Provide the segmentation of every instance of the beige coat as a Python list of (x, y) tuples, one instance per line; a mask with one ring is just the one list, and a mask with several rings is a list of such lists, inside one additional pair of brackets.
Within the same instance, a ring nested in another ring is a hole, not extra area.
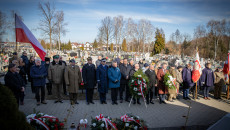
[(214, 72), (215, 83), (214, 81), (215, 86), (224, 86), (225, 84), (225, 77), (223, 72)]
[(57, 84), (62, 84), (63, 82), (64, 76), (65, 64), (64, 64), (60, 62), (57, 64), (55, 64), (52, 62), (49, 67), (48, 70), (48, 79), (52, 81), (52, 83)]
[(67, 88), (69, 93), (77, 93), (79, 88), (79, 84), (82, 82), (82, 78), (79, 66), (75, 65), (74, 69), (71, 65), (68, 65), (65, 70), (65, 76), (64, 74), (66, 85), (69, 87)]

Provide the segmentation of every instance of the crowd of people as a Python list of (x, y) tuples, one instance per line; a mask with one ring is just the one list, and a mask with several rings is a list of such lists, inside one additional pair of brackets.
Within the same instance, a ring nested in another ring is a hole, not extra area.
[[(107, 104), (106, 96), (110, 87), (111, 93), (112, 104), (118, 104), (118, 100), (121, 103), (125, 102), (130, 102), (131, 98), (130, 89), (128, 83), (131, 78), (137, 70), (141, 70), (145, 73), (149, 80), (148, 84), (149, 88), (148, 93), (145, 97), (147, 104), (154, 104), (154, 99), (159, 99), (159, 104), (166, 104), (166, 100), (173, 102), (181, 99), (180, 94), (182, 91), (184, 100), (192, 100), (188, 93), (192, 92), (193, 100), (195, 97), (195, 88), (196, 84), (192, 81), (192, 72), (193, 62), (191, 61), (187, 63), (185, 67), (181, 66), (175, 66), (174, 64), (166, 63), (158, 64), (160, 63), (148, 63), (141, 59), (137, 64), (134, 60), (126, 58), (122, 59), (119, 57), (114, 59), (109, 66), (106, 59), (99, 56), (95, 64), (92, 61), (91, 57), (87, 57), (87, 63), (83, 65), (82, 69), (76, 63), (74, 59), (69, 60), (69, 64), (62, 60), (62, 56), (56, 55), (52, 56), (53, 61), (51, 63), (50, 58), (46, 57), (44, 62), (39, 59), (32, 56), (29, 59), (24, 51), (20, 59), (15, 51), (12, 58), (9, 59), (8, 71), (4, 78), (6, 86), (12, 90), (14, 94), (18, 104), (24, 105), (24, 92), (27, 84), (31, 81), (31, 87), (32, 93), (35, 93), (37, 105), (43, 104), (47, 104), (45, 97), (46, 88), (49, 95), (55, 95), (55, 103), (63, 103), (63, 94), (69, 95), (70, 103), (72, 104), (79, 104), (77, 101), (79, 86), (83, 84), (86, 91), (86, 104), (95, 104), (93, 100), (95, 86), (99, 92), (100, 102), (102, 104)], [(211, 63), (206, 63), (206, 67), (203, 69), (201, 77), (197, 83), (198, 91), (203, 89), (203, 98), (206, 100), (210, 100), (209, 95), (210, 88), (214, 86), (214, 98), (219, 99), (221, 98), (222, 87), (225, 87), (225, 78), (221, 67), (218, 67), (214, 72), (211, 68)], [(172, 77), (176, 79), (175, 83), (176, 89), (167, 88), (164, 82), (164, 74), (169, 73)], [(132, 99), (134, 104), (141, 104), (139, 99)]]

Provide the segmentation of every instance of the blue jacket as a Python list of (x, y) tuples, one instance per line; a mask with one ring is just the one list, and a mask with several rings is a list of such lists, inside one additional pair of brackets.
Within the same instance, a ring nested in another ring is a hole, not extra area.
[[(110, 68), (109, 68), (108, 72), (109, 84), (109, 88), (119, 88), (120, 86), (121, 73), (119, 68), (118, 67), (116, 68), (112, 67)], [(116, 80), (117, 80), (119, 81), (115, 83)]]
[(208, 68), (204, 68), (206, 69), (203, 69), (201, 79), (202, 84), (205, 86), (211, 87), (214, 86), (214, 80), (215, 82), (214, 75), (214, 74), (212, 70)]
[(45, 86), (46, 82), (47, 70), (44, 65), (37, 66), (35, 65), (33, 66), (32, 66), (30, 71), (30, 75), (33, 81), (33, 85), (36, 86)]
[(191, 69), (189, 69), (186, 67), (185, 67), (182, 72), (183, 86), (184, 89), (186, 89), (190, 88), (194, 86), (194, 84), (192, 80), (192, 73)]
[(98, 85), (98, 92), (103, 93), (107, 93), (108, 91), (108, 67), (106, 64), (104, 68), (102, 64), (101, 64), (97, 67), (96, 74)]

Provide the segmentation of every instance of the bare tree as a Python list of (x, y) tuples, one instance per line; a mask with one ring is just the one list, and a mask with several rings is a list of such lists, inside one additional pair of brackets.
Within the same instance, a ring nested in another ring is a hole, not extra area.
[[(113, 33), (114, 31), (113, 35), (115, 40), (116, 46), (116, 52), (118, 52), (117, 48), (118, 44), (120, 44), (121, 39), (122, 41), (124, 34), (123, 36), (123, 31), (124, 23), (123, 16), (117, 16), (119, 17), (114, 17), (113, 20)], [(120, 52), (120, 47), (119, 50)]]
[(149, 40), (150, 42), (152, 37), (153, 39), (153, 35), (154, 29), (153, 31), (153, 26), (150, 21), (143, 19), (139, 21), (138, 26), (138, 35), (139, 47), (142, 46), (144, 47), (142, 48), (141, 48), (144, 54), (145, 48), (145, 43), (148, 41), (150, 44)]
[(39, 3), (38, 7), (42, 17), (40, 21), (40, 25), (39, 29), (43, 32), (44, 35), (48, 35), (49, 37), (50, 44), (51, 46), (50, 45), (51, 50), (53, 49), (52, 38), (53, 33), (54, 35), (54, 30), (57, 23), (55, 19), (55, 14), (56, 12), (54, 4), (49, 4), (51, 3), (47, 2), (43, 4)]
[(219, 44), (219, 42), (221, 39), (226, 30), (225, 31), (226, 21), (225, 19), (221, 21), (218, 21), (212, 20), (207, 23), (207, 27), (209, 31), (209, 34), (213, 37), (214, 41), (214, 50), (215, 48), (214, 53), (214, 59), (216, 59), (218, 46)]
[(62, 11), (57, 11), (55, 15), (55, 17), (57, 21), (56, 28), (55, 26), (55, 31), (54, 31), (58, 38), (58, 47), (60, 51), (61, 38), (61, 35), (65, 36), (65, 35), (67, 31), (65, 27), (67, 26), (67, 23), (64, 23), (64, 12)]
[(182, 36), (179, 30), (177, 29), (175, 33), (174, 32), (175, 36), (174, 34), (175, 38), (175, 42), (178, 44), (180, 44), (182, 39)]
[(0, 42), (4, 41), (3, 40), (3, 36), (6, 32), (7, 27), (7, 23), (6, 18), (7, 20), (6, 15), (6, 14), (1, 11), (0, 12)]
[(113, 24), (111, 19), (112, 18), (108, 16), (104, 18), (101, 22), (102, 25), (101, 26), (99, 29), (99, 35), (101, 38), (101, 40), (105, 41), (107, 48), (106, 46), (107, 50), (108, 53), (109, 48), (109, 42), (111, 41), (113, 32)]
[(128, 45), (128, 50), (131, 50), (130, 48), (132, 47), (132, 52), (134, 48), (134, 44), (130, 44), (134, 42), (133, 41), (136, 39), (137, 29), (137, 25), (133, 20), (132, 18), (129, 18), (126, 25), (125, 30), (126, 35), (126, 39), (128, 42), (127, 41)]

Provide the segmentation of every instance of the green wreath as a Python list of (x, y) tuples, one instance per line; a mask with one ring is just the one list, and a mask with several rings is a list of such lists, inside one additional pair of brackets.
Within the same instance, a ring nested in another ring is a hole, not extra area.
[(148, 88), (149, 90), (147, 83), (148, 85), (149, 80), (147, 76), (140, 70), (138, 70), (138, 71), (134, 73), (134, 74), (129, 81), (129, 86), (131, 95), (135, 98), (139, 98), (144, 96), (144, 98), (147, 94), (148, 92)]
[(176, 89), (174, 78), (167, 72), (164, 76), (164, 82), (165, 86), (166, 86), (170, 89)]

